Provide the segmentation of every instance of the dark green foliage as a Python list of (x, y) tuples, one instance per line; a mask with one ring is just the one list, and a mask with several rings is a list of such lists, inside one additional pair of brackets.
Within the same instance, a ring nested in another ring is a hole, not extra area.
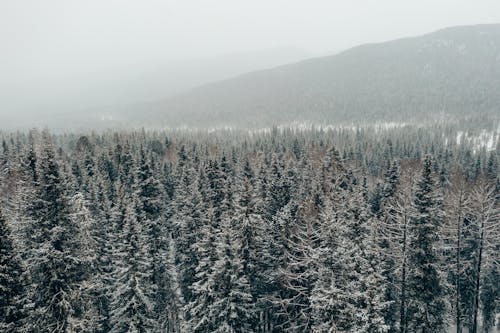
[(422, 175), (418, 183), (415, 195), (415, 214), (410, 221), (410, 248), (408, 265), (409, 269), (408, 282), (409, 303), (408, 312), (408, 323), (410, 331), (421, 332), (445, 332), (446, 301), (445, 294), (445, 289), (440, 277), (440, 259), (438, 251), (439, 239), (444, 220), (444, 215), (442, 209), (442, 200), (433, 178), (431, 156), (426, 156), (423, 165)]
[(74, 236), (78, 234), (78, 228), (70, 218), (70, 210), (69, 201), (65, 186), (50, 138), (45, 133), (40, 160), (40, 183), (35, 189), (36, 193), (35, 198), (28, 209), (32, 220), (28, 231), (32, 236), (33, 248), (29, 249), (27, 261), (29, 269), (30, 283), (28, 287), (29, 307), (29, 314), (26, 320), (26, 331), (35, 332), (65, 331), (71, 327), (73, 314), (72, 307), (74, 293), (82, 277), (80, 273), (81, 266), (85, 258), (78, 258), (78, 243)]
[(21, 262), (13, 243), (11, 233), (1, 211), (0, 212), (0, 330), (7, 333), (19, 331), (23, 313), (23, 303), (24, 287), (22, 279), (23, 277), (23, 270)]

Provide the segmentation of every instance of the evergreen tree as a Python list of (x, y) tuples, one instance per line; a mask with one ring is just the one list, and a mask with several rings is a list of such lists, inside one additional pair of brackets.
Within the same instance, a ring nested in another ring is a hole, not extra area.
[(413, 332), (444, 332), (445, 328), (446, 303), (445, 290), (441, 276), (440, 254), (438, 250), (440, 245), (440, 229), (443, 225), (442, 199), (439, 191), (436, 187), (432, 172), (432, 161), (430, 156), (426, 156), (423, 162), (422, 174), (417, 186), (414, 203), (415, 207), (415, 215), (411, 218), (409, 227), (410, 241), (408, 257), (408, 329)]
[(146, 232), (137, 220), (136, 209), (137, 202), (133, 199), (122, 198), (120, 209), (122, 229), (120, 235), (120, 242), (115, 254), (118, 261), (115, 274), (115, 287), (112, 294), (111, 313), (111, 332), (148, 332), (156, 330), (159, 324), (155, 322), (154, 284), (152, 286), (152, 264), (146, 236)]
[(499, 292), (498, 284), (494, 285), (498, 277), (498, 251), (500, 248), (500, 233), (498, 200), (495, 196), (495, 188), (484, 181), (480, 181), (473, 190), (472, 195), (473, 201), (472, 206), (473, 222), (476, 228), (475, 237), (477, 244), (477, 251), (474, 253), (475, 257), (475, 279), (473, 295), (474, 300), (473, 307), (473, 319), (470, 331), (473, 333), (479, 332), (479, 313), (481, 307), (482, 309), (485, 328), (490, 329), (493, 325), (493, 318), (497, 301), (492, 301)]
[(259, 324), (257, 310), (257, 305), (260, 311), (265, 311), (265, 303), (263, 299), (267, 285), (264, 274), (266, 267), (264, 259), (264, 221), (260, 212), (261, 203), (252, 184), (253, 178), (253, 173), (248, 163), (244, 167), (242, 178), (241, 176), (239, 180), (238, 188), (233, 199), (233, 215), (231, 224), (235, 231), (235, 237), (238, 245), (237, 252), (241, 257), (243, 268), (242, 274), (247, 280), (250, 286), (250, 290), (252, 297), (252, 301), (256, 306), (251, 316), (253, 320), (250, 327), (257, 327)]
[(312, 323), (311, 318), (311, 314), (312, 310), (310, 302), (311, 292), (315, 283), (317, 274), (317, 265), (314, 253), (318, 241), (317, 228), (314, 217), (317, 213), (317, 207), (309, 200), (305, 200), (302, 204), (296, 205), (294, 217), (291, 221), (287, 221), (290, 235), (287, 239), (284, 247), (283, 260), (282, 265), (279, 270), (277, 278), (280, 284), (280, 293), (275, 303), (278, 310), (277, 314), (284, 319), (281, 328), (286, 332), (310, 332)]
[(414, 214), (413, 200), (414, 200), (412, 175), (410, 173), (401, 178), (400, 183), (393, 196), (387, 198), (383, 207), (384, 213), (384, 217), (376, 222), (376, 231), (381, 257), (382, 272), (387, 284), (385, 295), (385, 300), (391, 303), (387, 310), (385, 317), (387, 323), (390, 327), (390, 332), (407, 332), (407, 320), (408, 290), (407, 291), (408, 278), (409, 221)]
[(31, 219), (28, 232), (32, 235), (32, 247), (27, 255), (27, 265), (31, 279), (28, 289), (29, 308), (24, 329), (29, 332), (41, 332), (63, 331), (67, 330), (75, 309), (74, 298), (75, 292), (78, 288), (82, 278), (80, 275), (82, 263), (78, 255), (79, 247), (74, 237), (78, 232), (78, 227), (70, 217), (70, 208), (69, 199), (64, 184), (64, 180), (55, 156), (55, 151), (48, 133), (44, 133), (43, 143), (40, 161), (40, 184), (36, 187), (35, 199), (31, 204), (29, 208)]
[(102, 313), (98, 301), (100, 296), (105, 294), (106, 291), (103, 278), (106, 276), (100, 274), (97, 265), (98, 239), (95, 238), (94, 231), (97, 226), (95, 221), (91, 216), (87, 203), (82, 194), (78, 193), (70, 200), (70, 219), (78, 228), (78, 233), (74, 237), (78, 245), (79, 252), (78, 255), (80, 262), (80, 282), (77, 289), (74, 290), (73, 299), (78, 300), (74, 305), (74, 309), (69, 322), (68, 332), (100, 332), (106, 329), (107, 313)]
[(173, 213), (169, 220), (173, 233), (175, 243), (176, 263), (179, 269), (182, 293), (184, 301), (189, 302), (192, 300), (190, 288), (195, 278), (195, 271), (198, 264), (198, 259), (196, 255), (196, 251), (193, 251), (193, 247), (199, 240), (201, 236), (200, 233), (202, 226), (208, 223), (204, 215), (207, 209), (202, 199), (199, 189), (199, 182), (197, 176), (192, 169), (186, 172), (183, 172), (182, 177), (178, 183), (175, 190), (176, 195), (174, 199), (171, 203), (171, 209)]
[(184, 331), (189, 332), (209, 332), (213, 329), (211, 317), (207, 310), (215, 301), (214, 293), (216, 281), (213, 278), (215, 261), (217, 260), (216, 245), (217, 240), (216, 236), (219, 232), (215, 219), (215, 213), (210, 207), (207, 211), (208, 223), (202, 226), (200, 232), (201, 238), (192, 246), (198, 261), (195, 271), (195, 277), (191, 287), (192, 298), (190, 302), (186, 303), (185, 309), (186, 317), (186, 322), (184, 325)]
[(137, 199), (136, 214), (139, 223), (144, 231), (144, 236), (147, 237), (144, 241), (148, 244), (149, 254), (151, 259), (152, 269), (152, 280), (149, 284), (155, 287), (155, 315), (161, 327), (166, 327), (169, 315), (167, 311), (169, 301), (172, 301), (173, 294), (171, 289), (170, 280), (165, 262), (167, 258), (168, 249), (167, 227), (165, 221), (165, 217), (162, 213), (165, 200), (165, 196), (162, 190), (160, 182), (155, 178), (153, 166), (145, 151), (141, 148), (136, 179), (137, 184), (134, 185)]
[(213, 270), (208, 278), (213, 281), (213, 287), (212, 291), (214, 300), (206, 310), (211, 322), (212, 332), (225, 333), (238, 333), (253, 332), (252, 325), (255, 314), (255, 307), (251, 292), (251, 286), (247, 278), (244, 273), (244, 264), (239, 250), (241, 245), (237, 243), (238, 239), (235, 235), (229, 219), (224, 219), (216, 247), (217, 260), (215, 261)]
[(446, 252), (446, 258), (449, 263), (449, 278), (453, 287), (453, 297), (452, 306), (455, 316), (455, 322), (457, 333), (461, 332), (463, 326), (470, 326), (472, 304), (470, 295), (470, 291), (473, 290), (474, 272), (473, 265), (474, 259), (471, 255), (474, 251), (474, 242), (471, 243), (470, 231), (470, 223), (468, 223), (468, 217), (470, 210), (470, 193), (468, 190), (469, 185), (461, 174), (455, 174), (449, 187), (447, 200), (448, 206), (448, 224), (443, 232), (444, 237), (448, 240), (447, 246), (453, 250)]
[(0, 211), (0, 331), (8, 333), (21, 331), (21, 322), (23, 315), (23, 301), (24, 291), (22, 278), (23, 276), (23, 268), (15, 247), (11, 238), (11, 233), (6, 221), (3, 216), (2, 211)]

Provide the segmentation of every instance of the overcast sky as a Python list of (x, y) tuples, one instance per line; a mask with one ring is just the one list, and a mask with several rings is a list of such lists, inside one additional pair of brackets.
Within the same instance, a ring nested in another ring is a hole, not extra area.
[[(448, 26), (500, 22), (500, 1), (496, 0), (320, 0), (197, 0), (0, 0), (0, 88), (18, 87), (28, 83), (35, 88), (46, 83), (85, 74), (98, 80), (101, 72), (135, 70), (155, 64), (169, 65), (190, 59), (205, 58), (234, 53), (287, 46), (298, 48), (311, 55), (325, 55), (362, 43), (383, 41), (401, 37), (421, 34)], [(28, 90), (24, 98), (29, 100), (32, 91)], [(0, 114), (7, 111), (0, 102)]]

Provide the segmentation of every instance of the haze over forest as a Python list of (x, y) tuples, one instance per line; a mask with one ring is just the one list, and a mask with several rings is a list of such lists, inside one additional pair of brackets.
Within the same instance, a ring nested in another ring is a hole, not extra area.
[(500, 3), (496, 0), (263, 1), (77, 0), (0, 0), (0, 333), (497, 333), (500, 329)]
[[(471, 27), (416, 39), (350, 49), (359, 45), (427, 34), (450, 26), (497, 22), (495, 1), (482, 1), (478, 3), (443, 1), (438, 5), (427, 0), (404, 5), (397, 1), (340, 4), (333, 2), (318, 2), (311, 6), (297, 2), (276, 2), (272, 4), (262, 1), (244, 4), (225, 1), (212, 6), (201, 6), (188, 2), (182, 4), (152, 0), (139, 4), (133, 1), (88, 1), (84, 2), (53, 0), (43, 4), (30, 0), (1, 2), (0, 11), (3, 28), (0, 37), (4, 50), (0, 55), (0, 111), (4, 128), (26, 128), (37, 126), (61, 129), (70, 125), (78, 129), (153, 126), (228, 126), (250, 127), (307, 120), (315, 122), (356, 121), (359, 117), (346, 117), (345, 113), (365, 111), (377, 115), (382, 107), (405, 109), (404, 100), (393, 100), (390, 95), (408, 95), (409, 100), (418, 101), (421, 97), (399, 89), (410, 89), (430, 74), (434, 92), (456, 90), (447, 81), (440, 80), (452, 71), (457, 85), (485, 71), (495, 80), (498, 26)], [(462, 84), (452, 96), (450, 92), (426, 111), (444, 113), (460, 100)], [(494, 44), (476, 50), (474, 38), (486, 29), (485, 42)], [(271, 71), (250, 74), (228, 82), (199, 87), (245, 74), (291, 64)], [(352, 99), (359, 99), (355, 111), (350, 111)], [(487, 90), (497, 82), (482, 82)], [(419, 87), (418, 94), (427, 94), (426, 87)], [(417, 110), (410, 104), (403, 114)], [(393, 110), (384, 110), (382, 118), (392, 114)], [(357, 88), (345, 96), (350, 84)], [(373, 98), (377, 99), (376, 108), (369, 106)], [(447, 57), (457, 64), (443, 64)], [(384, 81), (383, 86), (371, 87), (378, 81)], [(407, 52), (397, 58), (393, 52)], [(285, 111), (285, 117), (275, 115)]]

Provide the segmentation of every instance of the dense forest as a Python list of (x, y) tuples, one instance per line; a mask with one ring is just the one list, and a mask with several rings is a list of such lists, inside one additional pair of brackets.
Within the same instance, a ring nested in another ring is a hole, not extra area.
[(325, 332), (447, 332), (452, 326), (456, 332), (494, 332), (500, 304), (499, 142), (497, 134), (485, 139), (485, 132), (462, 132), (452, 126), (426, 127), (307, 129), (274, 128), (260, 131), (153, 131), (50, 134), (47, 130), (0, 134), (0, 332)]

